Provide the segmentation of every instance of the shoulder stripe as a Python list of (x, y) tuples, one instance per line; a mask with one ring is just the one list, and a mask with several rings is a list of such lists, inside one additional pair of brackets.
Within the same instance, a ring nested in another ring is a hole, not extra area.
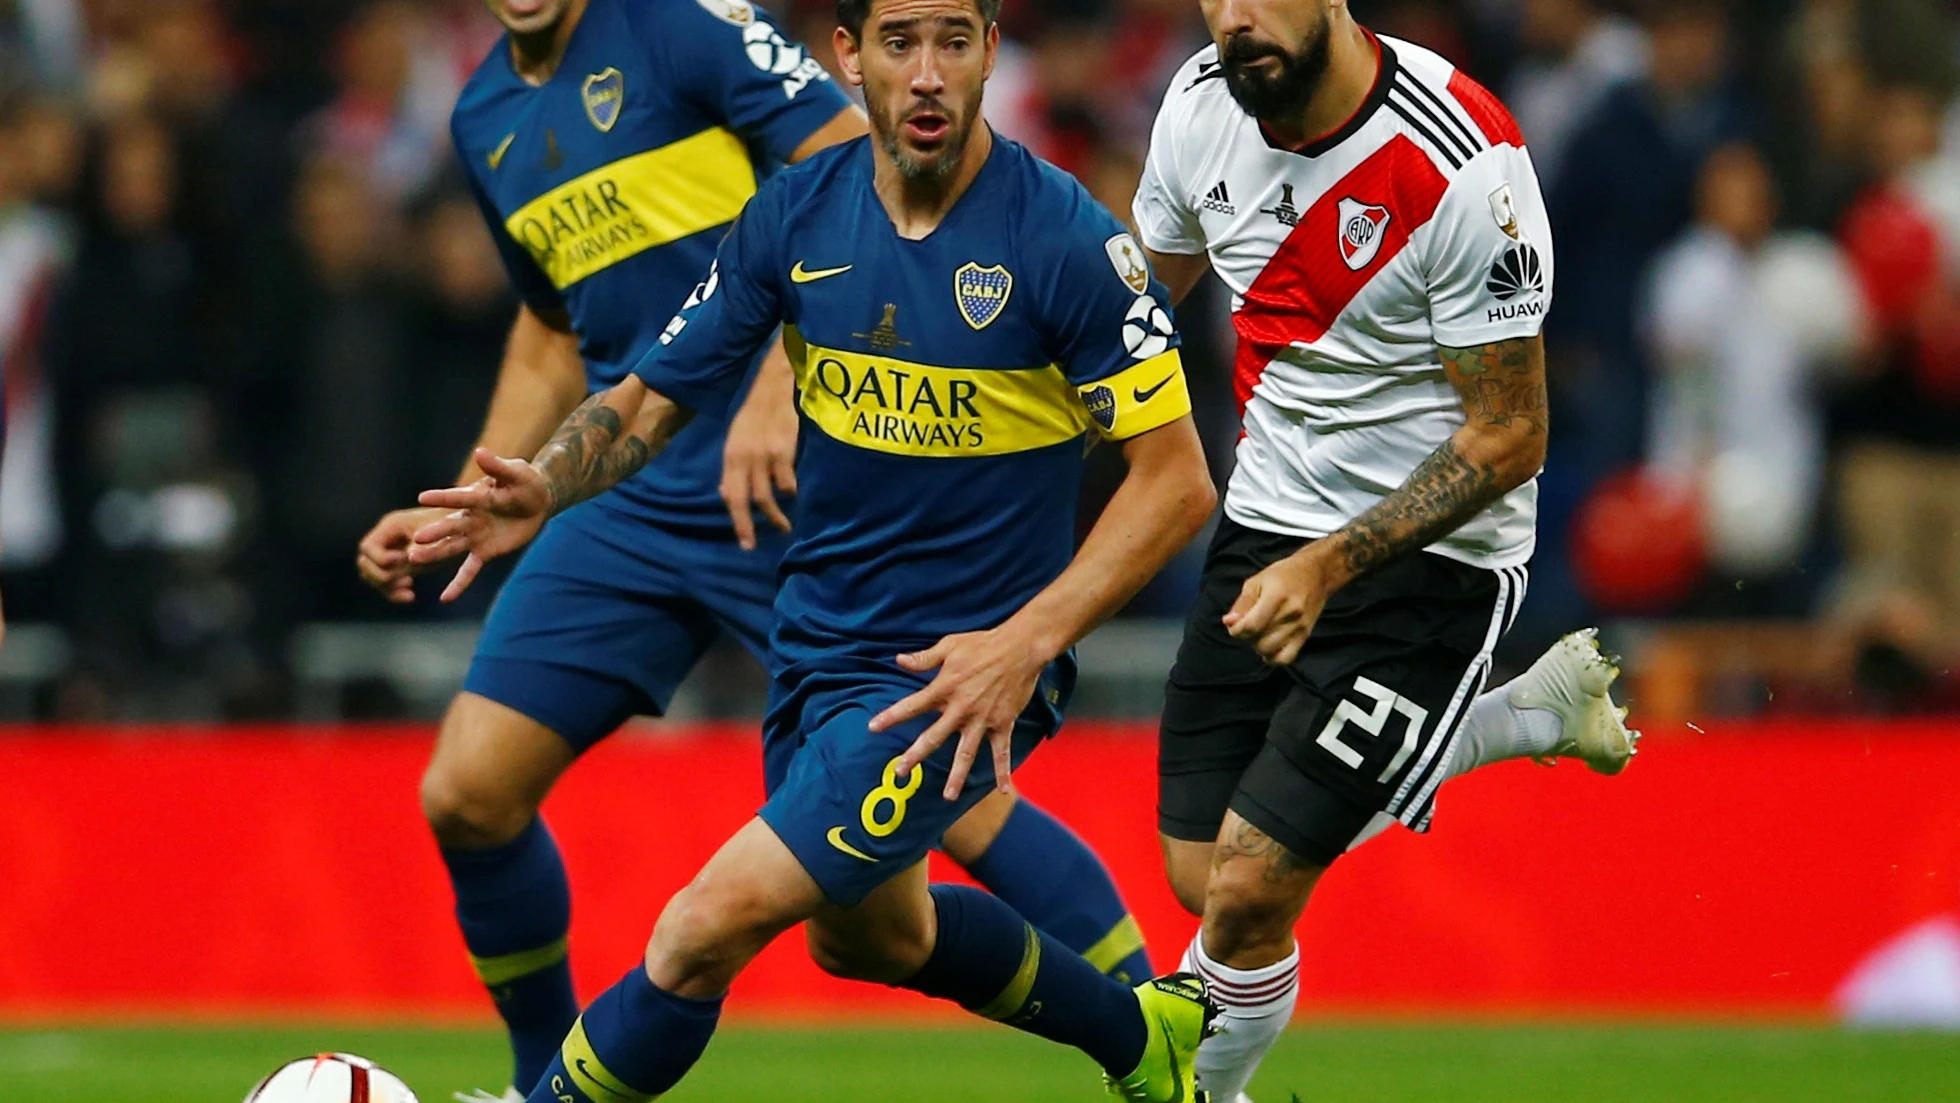
[(1448, 89), (1450, 93), (1462, 106), (1492, 145), (1513, 145), (1523, 149), (1524, 139), (1513, 116), (1495, 96), (1460, 69), (1452, 74)]
[(1459, 156), (1458, 168), (1478, 152), (1478, 147), (1447, 126), (1432, 108), (1418, 99), (1402, 83), (1397, 83), (1391, 93), (1400, 97), (1399, 101), (1391, 98), (1391, 103), (1402, 107), (1404, 118), (1414, 118), (1409, 112), (1409, 108), (1428, 121), (1430, 125), (1426, 132), (1433, 140), (1439, 135)]
[(1422, 137), (1454, 169), (1461, 169), (1465, 163), (1463, 158), (1449, 145), (1444, 142), (1433, 130), (1429, 124), (1420, 119), (1400, 101), (1392, 97), (1387, 102), (1387, 106), (1397, 114), (1414, 132)]
[(1197, 75), (1190, 83), (1186, 85), (1184, 91), (1189, 91), (1208, 81), (1215, 79), (1223, 79), (1223, 68), (1220, 62), (1205, 62), (1200, 64)]
[(1430, 103), (1451, 127), (1453, 132), (1462, 136), (1474, 151), (1480, 150), (1490, 143), (1484, 142), (1462, 115), (1460, 106), (1453, 110), (1449, 104), (1423, 81), (1410, 76), (1408, 86)]

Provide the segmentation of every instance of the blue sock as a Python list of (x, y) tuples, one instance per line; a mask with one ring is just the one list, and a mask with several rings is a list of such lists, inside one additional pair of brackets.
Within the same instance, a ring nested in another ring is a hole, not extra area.
[(642, 1103), (671, 1089), (700, 1058), (715, 1031), (723, 1000), (692, 1000), (675, 996), (657, 988), (637, 964), (622, 980), (600, 995), (578, 1020), (529, 1095), (534, 1103)]
[(1004, 902), (983, 891), (964, 886), (933, 885), (931, 893), (938, 919), (937, 941), (925, 966), (902, 986), (933, 997), (951, 1000), (982, 1016), (1082, 1050), (1114, 1076), (1128, 1076), (1141, 1062), (1147, 1042), (1147, 1028), (1135, 994), (1047, 935), (1040, 933)]
[(569, 967), (567, 941), (570, 919), (570, 890), (564, 866), (552, 835), (537, 819), (518, 836), (503, 846), (485, 850), (442, 852), (457, 899), (456, 914), (473, 964), (507, 1025), (515, 1059), (513, 1083), (521, 1092), (530, 1090), (579, 1015)]
[(1041, 931), (1088, 960), (1094, 967), (1127, 985), (1138, 985), (1154, 976), (1140, 928), (1127, 909), (1111, 877), (1095, 852), (1063, 823), (1025, 800), (1018, 800), (993, 844), (967, 872)]

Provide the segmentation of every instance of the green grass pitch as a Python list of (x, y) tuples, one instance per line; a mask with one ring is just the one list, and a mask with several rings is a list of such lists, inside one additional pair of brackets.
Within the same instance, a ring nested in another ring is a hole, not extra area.
[[(1253, 1089), (1261, 1103), (1383, 1103), (1946, 1103), (1960, 1099), (1960, 1036), (1849, 1032), (1822, 1028), (1673, 1025), (1396, 1025), (1313, 1025), (1293, 1030), (1271, 1057)], [(13, 1028), (0, 1029), (0, 1099), (39, 1103), (235, 1103), (256, 1079), (284, 1060), (330, 1047), (372, 1057), (406, 1078), (425, 1103), (447, 1103), (451, 1091), (489, 1086), (505, 1067), (500, 1036), (488, 1031), (308, 1028)], [(1026, 1100), (1088, 1103), (1101, 1097), (1095, 1072), (1084, 1058), (1000, 1028), (834, 1030), (740, 1026), (725, 1030), (693, 1074), (665, 1103), (991, 1103)]]

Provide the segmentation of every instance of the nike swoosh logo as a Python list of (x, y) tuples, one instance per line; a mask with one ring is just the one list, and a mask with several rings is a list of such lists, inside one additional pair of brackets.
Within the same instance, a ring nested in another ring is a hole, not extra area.
[(574, 1064), (577, 1071), (586, 1077), (591, 1084), (611, 1096), (622, 1100), (632, 1098), (618, 1092), (602, 1082), (590, 1070), (585, 1059), (581, 1057), (575, 1060)]
[(507, 151), (514, 141), (516, 135), (514, 131), (508, 135), (488, 154), (487, 161), (490, 169), (495, 172), (499, 167)]
[(1175, 376), (1169, 376), (1157, 384), (1147, 389), (1138, 388), (1134, 390), (1135, 401), (1139, 403), (1146, 403), (1166, 386)]
[(798, 261), (790, 273), (791, 281), (797, 284), (804, 284), (830, 278), (850, 271), (855, 266), (849, 265), (834, 268), (815, 270), (807, 270), (802, 261)]
[(841, 826), (831, 827), (826, 836), (827, 841), (836, 849), (848, 855), (866, 862), (875, 863), (876, 859), (860, 851), (845, 841), (843, 835), (845, 828)]

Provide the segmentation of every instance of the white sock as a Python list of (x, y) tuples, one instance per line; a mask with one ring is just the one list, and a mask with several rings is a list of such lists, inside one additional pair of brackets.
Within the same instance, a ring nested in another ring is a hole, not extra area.
[(1459, 776), (1477, 767), (1503, 760), (1549, 754), (1563, 736), (1563, 724), (1558, 714), (1548, 709), (1518, 708), (1511, 704), (1507, 686), (1500, 686), (1481, 695), (1473, 701), (1458, 732), (1457, 744), (1445, 777)]
[(1196, 1062), (1197, 1086), (1210, 1094), (1215, 1103), (1234, 1103), (1247, 1086), (1258, 1067), (1290, 1021), (1299, 994), (1299, 947), (1278, 963), (1254, 970), (1238, 970), (1216, 963), (1203, 951), (1201, 931), (1187, 950), (1181, 967), (1206, 979), (1213, 999), (1222, 1007), (1219, 1033), (1201, 1043)]

